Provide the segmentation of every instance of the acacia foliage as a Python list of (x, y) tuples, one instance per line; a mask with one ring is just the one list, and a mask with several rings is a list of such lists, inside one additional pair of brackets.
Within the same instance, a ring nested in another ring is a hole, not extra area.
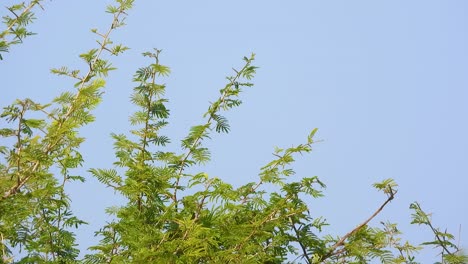
[[(85, 64), (85, 71), (63, 67), (51, 70), (53, 74), (68, 76), (76, 81), (73, 89), (59, 95), (51, 103), (41, 104), (31, 99), (17, 100), (12, 104), (3, 108), (0, 151), (2, 162), (0, 166), (0, 251), (2, 263), (279, 263), (290, 262), (313, 263), (366, 263), (372, 261), (387, 263), (417, 263), (416, 254), (423, 246), (435, 246), (440, 252), (440, 263), (465, 263), (467, 259), (454, 242), (454, 236), (435, 227), (428, 216), (415, 201), (410, 207), (414, 212), (412, 224), (425, 225), (434, 235), (434, 240), (415, 246), (403, 240), (396, 224), (387, 222), (377, 226), (371, 226), (371, 222), (397, 194), (397, 184), (389, 178), (373, 186), (384, 194), (382, 203), (371, 216), (344, 235), (336, 237), (325, 234), (323, 229), (327, 224), (323, 217), (311, 214), (307, 200), (322, 197), (325, 184), (317, 177), (297, 177), (292, 166), (297, 155), (312, 151), (317, 129), (313, 129), (302, 144), (287, 148), (275, 148), (273, 160), (262, 167), (257, 180), (235, 188), (227, 182), (203, 172), (203, 165), (210, 161), (210, 151), (204, 144), (212, 133), (229, 133), (230, 125), (223, 113), (241, 105), (239, 97), (244, 89), (249, 89), (257, 67), (253, 65), (255, 56), (243, 57), (244, 65), (227, 77), (226, 85), (220, 90), (218, 99), (209, 105), (200, 124), (193, 126), (175, 151), (168, 147), (172, 137), (163, 133), (170, 116), (162, 80), (170, 74), (170, 68), (160, 63), (160, 49), (142, 54), (151, 60), (149, 65), (137, 69), (133, 77), (135, 84), (130, 101), (139, 109), (130, 117), (131, 130), (126, 133), (110, 135), (114, 140), (116, 161), (113, 168), (93, 168), (88, 171), (102, 183), (126, 199), (126, 204), (106, 209), (116, 219), (96, 232), (102, 241), (90, 248), (89, 253), (81, 260), (74, 236), (84, 222), (72, 214), (69, 197), (64, 188), (70, 181), (84, 181), (84, 175), (71, 175), (70, 170), (83, 166), (84, 161), (78, 148), (85, 139), (78, 134), (80, 128), (94, 121), (92, 111), (101, 101), (105, 79), (114, 68), (105, 55), (118, 55), (128, 48), (120, 44), (114, 44), (110, 37), (113, 31), (125, 25), (124, 20), (134, 0), (118, 0), (106, 10), (113, 18), (105, 31), (91, 30), (98, 38), (97, 47), (79, 55)], [(18, 44), (27, 35), (32, 35), (25, 27), (34, 18), (33, 9), (41, 1), (33, 1), (8, 8), (18, 19), (5, 18), (0, 52), (6, 52), (9, 45)], [(13, 40), (5, 39), (13, 34)], [(22, 10), (18, 16), (15, 10)]]

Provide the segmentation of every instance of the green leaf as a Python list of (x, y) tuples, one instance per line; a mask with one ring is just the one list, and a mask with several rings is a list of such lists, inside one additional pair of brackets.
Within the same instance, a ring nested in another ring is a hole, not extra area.
[(14, 129), (4, 128), (2, 129), (0, 129), (0, 136), (5, 137), (15, 136), (16, 135), (16, 131)]
[(86, 53), (80, 54), (79, 57), (83, 59), (85, 62), (90, 63), (96, 58), (98, 51), (98, 49), (91, 49)]
[(23, 119), (23, 123), (27, 126), (31, 128), (44, 128), (46, 124), (44, 120), (38, 119)]
[(153, 70), (157, 75), (162, 76), (168, 76), (170, 73), (171, 72), (169, 67), (158, 64), (152, 64), (151, 66)]
[(215, 131), (219, 133), (224, 132), (222, 133), (227, 133), (230, 131), (230, 127), (228, 121), (225, 117), (216, 114), (212, 114), (211, 116), (216, 123), (215, 130)]

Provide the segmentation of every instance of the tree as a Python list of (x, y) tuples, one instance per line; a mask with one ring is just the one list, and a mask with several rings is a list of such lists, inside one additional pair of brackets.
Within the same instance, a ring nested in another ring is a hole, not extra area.
[[(453, 235), (434, 226), (429, 216), (416, 201), (409, 207), (414, 211), (412, 224), (428, 226), (435, 239), (417, 246), (403, 240), (396, 224), (388, 222), (372, 227), (371, 222), (397, 194), (397, 184), (390, 178), (373, 185), (385, 196), (381, 205), (374, 213), (352, 230), (340, 237), (323, 234), (322, 229), (327, 224), (323, 217), (311, 214), (305, 198), (317, 198), (323, 196), (322, 190), (326, 186), (318, 177), (298, 178), (294, 176), (293, 164), (297, 155), (312, 151), (317, 129), (313, 129), (302, 144), (287, 148), (275, 148), (273, 160), (263, 166), (257, 180), (236, 188), (219, 178), (213, 177), (198, 169), (210, 160), (210, 152), (204, 143), (212, 133), (229, 133), (230, 127), (223, 113), (241, 105), (239, 97), (244, 90), (254, 85), (250, 82), (255, 75), (254, 54), (243, 58), (244, 64), (227, 78), (226, 85), (220, 90), (218, 99), (209, 105), (204, 115), (204, 122), (192, 127), (181, 143), (182, 151), (172, 151), (167, 147), (172, 138), (163, 134), (170, 113), (165, 96), (165, 85), (160, 81), (170, 74), (170, 68), (160, 63), (161, 49), (143, 53), (151, 62), (146, 66), (137, 69), (133, 79), (135, 83), (131, 100), (138, 109), (130, 118), (132, 129), (126, 134), (113, 134), (116, 161), (114, 168), (92, 168), (89, 172), (101, 182), (126, 199), (126, 205), (107, 209), (116, 219), (95, 233), (102, 239), (100, 243), (90, 248), (91, 253), (80, 259), (75, 240), (76, 229), (86, 223), (72, 214), (70, 207), (70, 199), (64, 188), (70, 181), (85, 181), (82, 176), (72, 175), (70, 171), (84, 164), (79, 148), (84, 139), (79, 133), (80, 128), (94, 121), (92, 111), (101, 101), (105, 79), (114, 68), (105, 56), (118, 55), (128, 49), (125, 45), (112, 43), (110, 36), (113, 32), (124, 25), (125, 18), (134, 1), (130, 0), (118, 0), (106, 10), (113, 16), (106, 31), (92, 30), (98, 37), (98, 46), (80, 55), (86, 66), (85, 72), (65, 67), (51, 70), (53, 74), (66, 76), (75, 80), (74, 90), (62, 93), (49, 103), (43, 104), (30, 99), (17, 100), (4, 108), (1, 117), (5, 122), (0, 131), (2, 138), (0, 152), (3, 158), (0, 168), (0, 244), (3, 263), (269, 263), (281, 263), (289, 261), (308, 263), (366, 263), (373, 260), (385, 263), (416, 263), (417, 252), (424, 246), (433, 246), (440, 251), (441, 263), (464, 263), (468, 260), (455, 243)], [(11, 45), (19, 44), (27, 36), (33, 34), (25, 28), (34, 18), (33, 10), (42, 2), (36, 0), (8, 7), (12, 16), (4, 18), (5, 30), (1, 32), (0, 52), (7, 52)], [(21, 256), (15, 254), (15, 247), (21, 250)]]

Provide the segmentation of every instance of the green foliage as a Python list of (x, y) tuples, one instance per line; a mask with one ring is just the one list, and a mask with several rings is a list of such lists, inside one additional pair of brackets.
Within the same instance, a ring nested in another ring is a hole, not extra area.
[(420, 205), (416, 201), (409, 206), (414, 212), (412, 215), (412, 224), (424, 225), (428, 226), (434, 235), (434, 240), (422, 243), (422, 245), (426, 245), (433, 246), (440, 249), (441, 263), (454, 264), (462, 264), (468, 262), (468, 256), (461, 253), (461, 249), (453, 242), (455, 240), (455, 236), (447, 232), (447, 230), (442, 232), (439, 228), (435, 228), (431, 222), (430, 215), (426, 213), (422, 210)]
[[(119, 1), (118, 12), (114, 13), (111, 25), (106, 34), (98, 34), (101, 39), (99, 47), (90, 51), (81, 57), (85, 59), (89, 69), (85, 74), (80, 76), (78, 70), (68, 70), (65, 66), (51, 72), (60, 75), (66, 75), (79, 80), (74, 91), (67, 91), (56, 97), (50, 104), (39, 104), (30, 99), (16, 100), (11, 106), (6, 106), (0, 116), (8, 124), (1, 130), (0, 135), (7, 142), (12, 142), (11, 146), (1, 146), (1, 154), (5, 163), (0, 166), (0, 227), (2, 254), (4, 260), (11, 258), (11, 247), (18, 247), (24, 251), (24, 256), (18, 263), (67, 263), (76, 261), (79, 252), (75, 240), (75, 233), (71, 231), (85, 223), (71, 214), (69, 196), (64, 189), (68, 182), (77, 180), (84, 181), (82, 176), (70, 174), (70, 170), (81, 166), (84, 162), (78, 148), (85, 139), (79, 136), (79, 128), (95, 120), (91, 112), (100, 102), (105, 81), (96, 76), (106, 76), (111, 69), (109, 62), (101, 58), (102, 52), (108, 50), (111, 42), (109, 38), (111, 32), (125, 15), (131, 1)], [(13, 31), (24, 30), (24, 26), (32, 20), (33, 15), (29, 10), (41, 1), (31, 1), (29, 5), (21, 4), (9, 9), (13, 13), (22, 10), (17, 20), (4, 18), (7, 29), (1, 34), (3, 40)], [(4, 48), (17, 43), (3, 41)], [(22, 39), (22, 35), (17, 34), (16, 38)]]
[(0, 60), (3, 60), (2, 53), (9, 51), (10, 46), (22, 43), (25, 38), (35, 34), (32, 32), (27, 30), (27, 26), (35, 20), (35, 15), (33, 11), (37, 6), (41, 7), (43, 9), (41, 5), (42, 0), (32, 0), (27, 3), (23, 2), (6, 7), (4, 7), (8, 10), (8, 14), (2, 17), (5, 28), (0, 33)]
[[(414, 211), (412, 224), (428, 226), (436, 239), (415, 246), (403, 239), (396, 223), (384, 222), (377, 226), (371, 226), (372, 220), (396, 197), (398, 185), (390, 178), (373, 185), (386, 198), (370, 217), (342, 236), (334, 237), (324, 232), (328, 225), (324, 216), (314, 215), (308, 200), (322, 198), (325, 185), (317, 176), (303, 177), (295, 175), (294, 163), (298, 156), (311, 152), (317, 131), (313, 129), (303, 142), (288, 148), (275, 148), (272, 160), (261, 167), (257, 179), (236, 188), (228, 182), (203, 172), (203, 165), (210, 161), (211, 154), (205, 143), (213, 133), (229, 133), (231, 128), (223, 113), (241, 105), (240, 96), (245, 89), (250, 89), (257, 67), (253, 65), (255, 56), (244, 57), (242, 66), (229, 76), (217, 99), (209, 105), (203, 116), (203, 121), (191, 127), (176, 150), (170, 149), (172, 138), (162, 132), (169, 123), (170, 111), (165, 97), (166, 85), (161, 81), (170, 74), (170, 68), (160, 63), (161, 49), (143, 53), (152, 63), (136, 70), (131, 101), (138, 109), (128, 118), (132, 129), (121, 134), (113, 134), (116, 161), (113, 168), (92, 168), (88, 172), (125, 199), (125, 204), (107, 209), (114, 219), (95, 233), (101, 239), (83, 259), (79, 259), (79, 251), (75, 239), (75, 232), (84, 222), (72, 214), (65, 185), (72, 181), (84, 181), (83, 175), (70, 175), (71, 170), (82, 166), (84, 161), (78, 149), (85, 139), (79, 135), (80, 128), (94, 121), (93, 110), (101, 102), (105, 79), (114, 68), (105, 55), (118, 55), (129, 48), (121, 44), (113, 44), (109, 36), (116, 29), (125, 25), (125, 16), (134, 3), (130, 0), (118, 0), (106, 10), (113, 17), (108, 29), (102, 32), (96, 29), (91, 30), (98, 38), (98, 46), (80, 55), (86, 70), (70, 69), (65, 66), (50, 70), (54, 74), (75, 79), (74, 88), (59, 95), (48, 104), (41, 104), (29, 99), (18, 100), (4, 108), (0, 116), (5, 122), (0, 131), (2, 139), (0, 173), (0, 241), (1, 263), (282, 263), (290, 261), (306, 263), (416, 263), (416, 255), (421, 248), (428, 246), (440, 249), (442, 263), (467, 263), (467, 258), (453, 241), (456, 237), (433, 226), (430, 218), (416, 202), (409, 207)], [(8, 7), (13, 16), (4, 18), (5, 30), (1, 32), (0, 52), (31, 34), (24, 27), (34, 19), (32, 8), (41, 2), (37, 0)]]

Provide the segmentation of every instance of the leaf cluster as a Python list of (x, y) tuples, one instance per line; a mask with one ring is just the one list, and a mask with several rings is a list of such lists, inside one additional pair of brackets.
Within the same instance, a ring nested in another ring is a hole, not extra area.
[[(76, 233), (71, 231), (86, 223), (72, 214), (69, 198), (64, 186), (71, 181), (84, 181), (84, 176), (72, 174), (73, 169), (82, 166), (83, 160), (79, 147), (85, 139), (79, 135), (80, 128), (94, 121), (92, 110), (100, 103), (105, 83), (103, 79), (112, 68), (102, 56), (103, 50), (113, 55), (109, 36), (130, 5), (132, 1), (117, 1), (120, 5), (118, 11), (113, 14), (113, 19), (108, 31), (100, 36), (99, 47), (79, 56), (86, 62), (88, 68), (82, 76), (78, 70), (68, 70), (66, 66), (53, 70), (52, 73), (68, 76), (79, 80), (73, 91), (67, 91), (54, 98), (50, 103), (42, 104), (29, 99), (17, 100), (12, 104), (3, 108), (0, 116), (5, 122), (5, 126), (0, 129), (1, 138), (0, 155), (2, 162), (0, 166), (0, 230), (3, 261), (12, 259), (12, 249), (19, 249), (23, 256), (18, 262), (23, 263), (71, 263), (77, 260), (79, 252), (75, 239)], [(16, 5), (9, 9), (17, 18), (4, 18), (7, 29), (1, 35), (4, 47), (13, 44), (3, 41), (12, 31), (25, 30), (24, 26), (32, 20), (33, 16), (30, 10), (41, 1), (31, 1), (29, 5), (23, 4)], [(16, 37), (21, 39), (22, 35)]]
[(8, 11), (7, 15), (3, 16), (2, 21), (5, 26), (5, 28), (1, 30), (0, 35), (0, 60), (4, 60), (1, 53), (5, 53), (9, 51), (10, 46), (22, 43), (25, 38), (29, 36), (34, 35), (34, 33), (28, 30), (26, 27), (36, 19), (35, 14), (33, 10), (37, 7), (44, 9), (41, 4), (42, 0), (32, 0), (27, 3), (23, 2), (9, 6), (5, 7)]

